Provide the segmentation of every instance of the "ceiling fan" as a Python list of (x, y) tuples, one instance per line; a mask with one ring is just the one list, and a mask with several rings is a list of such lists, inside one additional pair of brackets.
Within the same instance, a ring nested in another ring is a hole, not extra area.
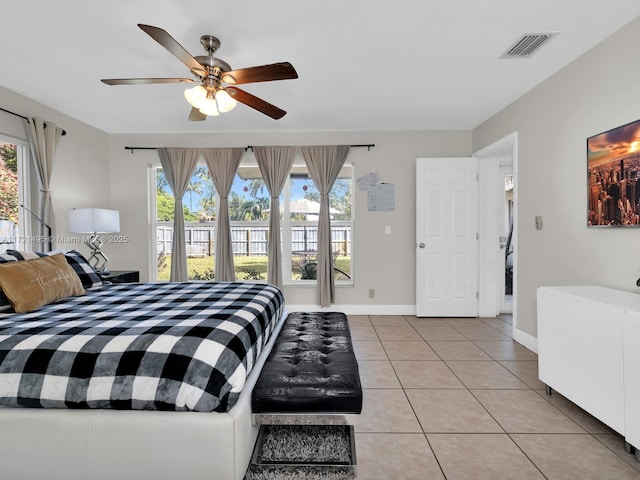
[(164, 29), (144, 24), (137, 24), (140, 28), (187, 66), (196, 79), (184, 78), (145, 78), (101, 79), (103, 83), (110, 85), (130, 85), (176, 83), (200, 83), (196, 87), (185, 90), (185, 97), (192, 107), (188, 119), (192, 121), (203, 121), (209, 116), (213, 116), (230, 111), (240, 102), (274, 119), (279, 119), (286, 115), (285, 111), (235, 86), (241, 84), (298, 78), (297, 72), (289, 62), (283, 62), (234, 70), (226, 62), (213, 56), (220, 45), (219, 39), (211, 35), (202, 35), (200, 42), (206, 51), (206, 55), (193, 57), (172, 37)]

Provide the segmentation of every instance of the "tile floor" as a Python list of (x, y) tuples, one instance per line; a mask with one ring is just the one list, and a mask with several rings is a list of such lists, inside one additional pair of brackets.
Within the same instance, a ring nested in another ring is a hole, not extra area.
[(511, 320), (508, 315), (497, 319), (469, 319), (463, 318), (429, 319), (406, 316), (348, 316), (364, 392), (363, 413), (350, 419), (355, 426), (358, 469), (358, 480), (415, 479), (477, 480), (526, 479), (573, 480), (640, 479), (640, 465), (631, 454), (625, 453), (623, 438), (555, 392), (549, 397), (537, 377), (537, 355), (511, 339)]

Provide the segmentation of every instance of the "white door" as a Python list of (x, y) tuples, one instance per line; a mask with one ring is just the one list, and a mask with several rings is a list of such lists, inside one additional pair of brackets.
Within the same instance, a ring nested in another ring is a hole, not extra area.
[(474, 158), (418, 158), (417, 162), (416, 209), (416, 312), (418, 316), (474, 317), (478, 315), (478, 296), (477, 292), (478, 278), (478, 160)]

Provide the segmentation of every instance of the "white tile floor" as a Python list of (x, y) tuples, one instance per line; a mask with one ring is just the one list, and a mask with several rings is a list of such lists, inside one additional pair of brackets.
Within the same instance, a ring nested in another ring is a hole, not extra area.
[(481, 480), (524, 479), (575, 480), (640, 480), (640, 465), (631, 454), (625, 453), (623, 438), (555, 392), (549, 397), (537, 377), (537, 356), (511, 339), (510, 316), (494, 319), (470, 319), (464, 318), (428, 319), (406, 316), (348, 316), (364, 391), (363, 413), (354, 419), (359, 480), (414, 479)]

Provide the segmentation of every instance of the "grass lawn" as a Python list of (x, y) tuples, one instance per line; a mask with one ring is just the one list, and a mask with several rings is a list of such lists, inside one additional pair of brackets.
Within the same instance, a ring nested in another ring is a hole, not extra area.
[[(266, 280), (267, 276), (267, 256), (235, 256), (234, 261), (236, 269), (236, 276), (238, 280)], [(213, 256), (202, 258), (187, 258), (187, 271), (191, 280), (212, 280), (214, 276), (215, 264)], [(170, 256), (166, 256), (159, 262), (158, 271), (158, 280), (163, 281), (168, 281), (170, 276)], [(351, 267), (351, 258), (346, 256), (341, 256), (336, 258), (335, 264), (337, 268), (350, 275)], [(301, 273), (298, 266), (295, 266), (295, 270), (292, 278), (299, 279)]]

